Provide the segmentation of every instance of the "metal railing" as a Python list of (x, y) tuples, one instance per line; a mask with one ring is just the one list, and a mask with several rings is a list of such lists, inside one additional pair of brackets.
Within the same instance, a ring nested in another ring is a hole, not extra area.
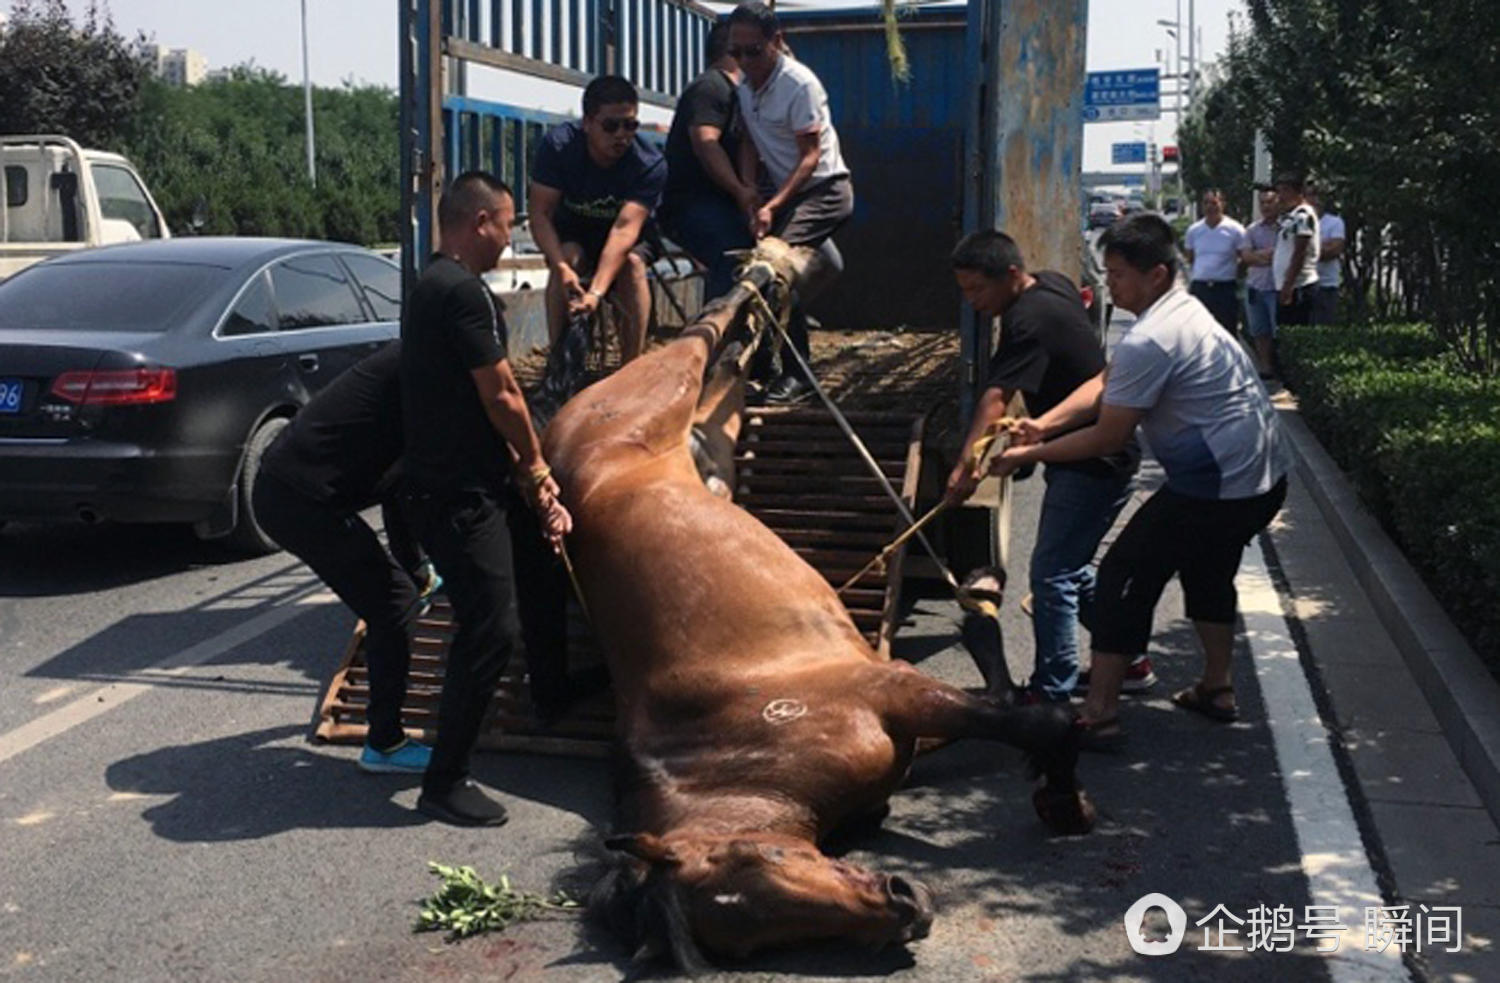
[(444, 54), (472, 63), (507, 69), (580, 86), (599, 74), (615, 73), (632, 80), (645, 102), (667, 106), (703, 68), (706, 38), (715, 13), (688, 0), (445, 0), (443, 11)]
[[(523, 201), (531, 157), (544, 129), (567, 117), (473, 98), (467, 95), (466, 66), (474, 64), (582, 87), (598, 74), (619, 73), (634, 82), (644, 103), (672, 108), (679, 93), (703, 69), (706, 38), (716, 14), (690, 0), (400, 0), (403, 279), (408, 287), (419, 259), (431, 250), (435, 205), (444, 180), (468, 168), (485, 167), (504, 177)], [(444, 61), (451, 67), (445, 91)]]

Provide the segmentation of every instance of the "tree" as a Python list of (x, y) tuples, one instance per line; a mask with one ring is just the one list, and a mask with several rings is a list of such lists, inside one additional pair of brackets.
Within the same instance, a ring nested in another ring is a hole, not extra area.
[(316, 158), (319, 186), (314, 190), (305, 171), (302, 93), (281, 76), (250, 64), (233, 69), (228, 77), (185, 89), (149, 82), (126, 148), (141, 170), (174, 230), (187, 230), (200, 219), (203, 234), (262, 235), (325, 238), (366, 244), (395, 241), (399, 236), (398, 108), (395, 96), (386, 88), (345, 86), (338, 89), (315, 88), (312, 99), (318, 124)]
[(142, 35), (129, 41), (116, 31), (105, 6), (96, 0), (89, 2), (81, 24), (75, 24), (65, 0), (14, 0), (10, 24), (0, 35), (0, 133), (60, 132), (90, 146), (113, 147), (135, 113), (144, 81), (150, 75)]
[(1276, 170), (1310, 174), (1326, 199), (1337, 200), (1348, 226), (1346, 267), (1356, 310), (1383, 317), (1429, 318), (1468, 366), (1485, 372), (1500, 369), (1500, 240), (1494, 220), (1500, 208), (1500, 30), (1491, 0), (1247, 0), (1251, 31), (1231, 43), (1222, 82), (1207, 92), (1186, 124), (1183, 139), (1191, 180), (1225, 183), (1240, 173), (1243, 150), (1256, 127), (1266, 131)]

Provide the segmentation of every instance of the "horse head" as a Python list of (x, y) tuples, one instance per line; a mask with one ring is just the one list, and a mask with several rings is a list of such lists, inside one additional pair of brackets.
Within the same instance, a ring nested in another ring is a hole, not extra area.
[(901, 876), (877, 873), (824, 855), (808, 839), (759, 831), (725, 834), (674, 833), (661, 838), (647, 832), (610, 838), (605, 845), (632, 858), (595, 896), (595, 903), (625, 916), (629, 924), (611, 919), (635, 939), (640, 958), (671, 954), (685, 970), (702, 968), (702, 952), (741, 958), (761, 948), (825, 939), (845, 939), (877, 949), (926, 937), (934, 916), (931, 894), (924, 885)]

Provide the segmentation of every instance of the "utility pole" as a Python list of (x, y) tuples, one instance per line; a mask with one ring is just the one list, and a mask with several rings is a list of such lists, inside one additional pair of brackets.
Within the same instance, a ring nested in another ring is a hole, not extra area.
[(301, 21), (304, 80), (305, 123), (306, 127), (306, 155), (309, 178), (312, 186), (316, 188), (315, 149), (314, 126), (309, 66), (309, 53), (307, 19), (307, 0), (301, 0)]
[[(1195, 21), (1195, 0), (1188, 0), (1189, 17), (1188, 22), (1188, 94), (1188, 99), (1190, 107), (1196, 95), (1197, 67), (1198, 69)], [(1179, 22), (1180, 20), (1180, 0), (1179, 1)]]

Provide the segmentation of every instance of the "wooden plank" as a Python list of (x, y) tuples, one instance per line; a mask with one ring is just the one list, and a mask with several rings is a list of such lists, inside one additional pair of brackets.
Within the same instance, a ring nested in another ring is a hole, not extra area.
[[(788, 492), (803, 496), (810, 494), (852, 495), (880, 499), (890, 514), (897, 514), (893, 504), (883, 495), (879, 481), (871, 475), (849, 474), (801, 475), (786, 473), (740, 472), (736, 473), (736, 496), (772, 494), (780, 492)], [(899, 486), (900, 478), (891, 482)]]
[[(888, 576), (886, 601), (879, 631), (878, 651), (888, 656), (899, 622), (899, 612), (904, 564), (908, 548), (909, 541), (897, 548), (887, 562)], [(920, 417), (913, 422), (901, 496), (909, 509), (915, 509), (921, 466), (921, 451), (925, 433), (925, 419)], [(905, 528), (904, 520), (899, 527)]]
[(753, 513), (762, 508), (799, 508), (826, 509), (838, 515), (878, 513), (888, 518), (892, 510), (890, 500), (883, 495), (800, 494), (777, 492), (758, 493), (753, 491), (739, 499), (740, 503)]

